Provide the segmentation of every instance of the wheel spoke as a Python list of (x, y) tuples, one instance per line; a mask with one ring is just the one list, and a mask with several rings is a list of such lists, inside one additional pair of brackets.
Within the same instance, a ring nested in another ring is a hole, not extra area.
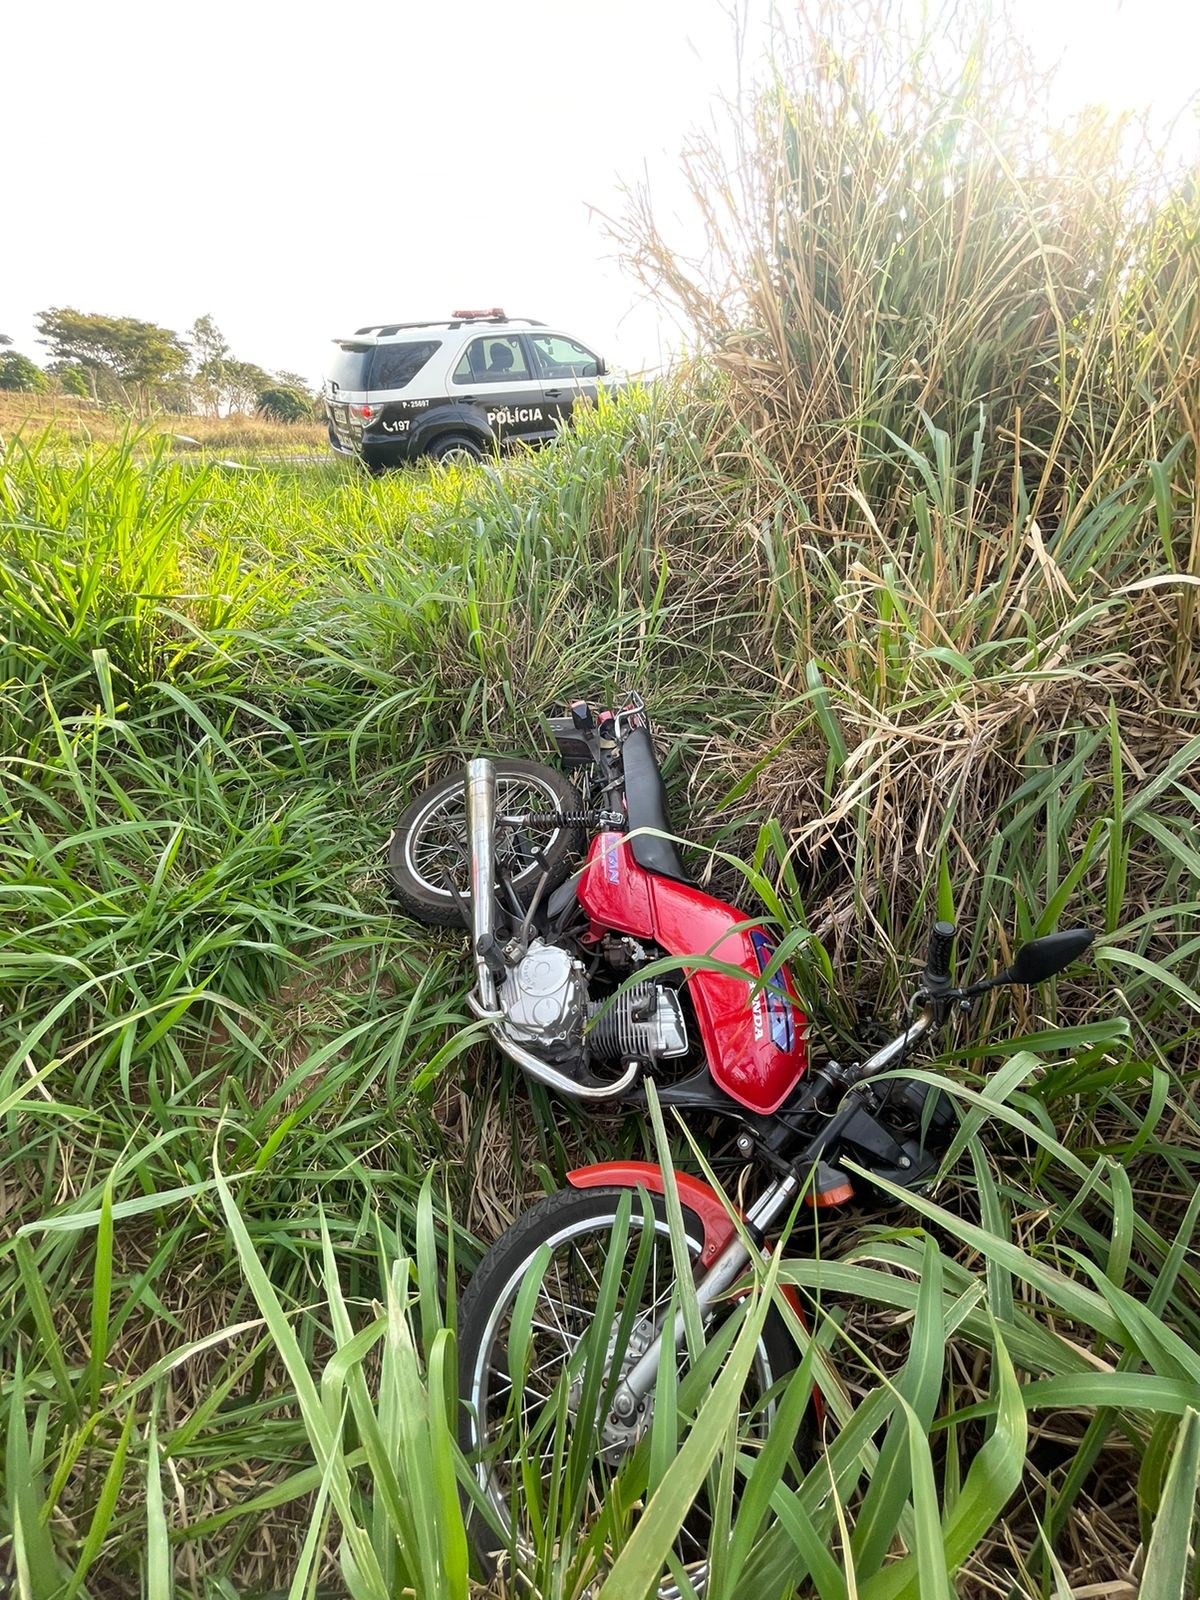
[[(638, 1331), (662, 1325), (675, 1284), (669, 1227), (656, 1211), (651, 1241), (644, 1238), (646, 1219), (636, 1206), (629, 1220), (622, 1263), (614, 1269), (619, 1287), (610, 1327), (597, 1327), (594, 1313), (611, 1253), (616, 1212), (588, 1216), (575, 1226), (548, 1227), (541, 1240), (550, 1251), (524, 1333), (528, 1341), (528, 1361), (521, 1392), (517, 1396), (506, 1357), (514, 1309), (521, 1283), (533, 1266), (535, 1245), (514, 1274), (490, 1321), (490, 1343), (471, 1397), (480, 1421), (481, 1481), (502, 1519), (515, 1519), (518, 1551), (529, 1541), (518, 1459), (526, 1463), (548, 1488), (552, 1473), (562, 1470), (568, 1441), (557, 1437), (566, 1381), (572, 1379), (565, 1395), (568, 1428), (574, 1426), (584, 1372), (573, 1371), (581, 1342), (590, 1330), (591, 1358), (604, 1361), (603, 1383), (611, 1382), (616, 1330), (624, 1314)], [(586, 1419), (588, 1428), (598, 1427), (597, 1452), (588, 1470), (585, 1518), (591, 1520), (611, 1504), (610, 1484), (626, 1454), (653, 1418), (653, 1400), (650, 1396), (636, 1428), (626, 1431), (602, 1415)], [(675, 1560), (704, 1588), (711, 1524), (708, 1498), (712, 1484), (701, 1490), (675, 1542)], [(774, 1378), (758, 1356), (739, 1409), (739, 1448), (759, 1449), (769, 1427), (774, 1403), (763, 1403)], [(679, 1591), (667, 1582), (659, 1592), (663, 1600)], [(644, 1345), (644, 1337), (624, 1357), (627, 1364)], [(700, 1241), (688, 1238), (695, 1260)], [(637, 1287), (634, 1304), (625, 1299)]]
[[(496, 857), (499, 865), (515, 878), (536, 868), (561, 830), (559, 800), (532, 776), (525, 778), (498, 778), (496, 785)], [(460, 790), (453, 788), (437, 798), (415, 822), (406, 846), (407, 865), (415, 877), (428, 888), (444, 895), (448, 879), (460, 894), (469, 890), (469, 861), (467, 819), (464, 799)]]

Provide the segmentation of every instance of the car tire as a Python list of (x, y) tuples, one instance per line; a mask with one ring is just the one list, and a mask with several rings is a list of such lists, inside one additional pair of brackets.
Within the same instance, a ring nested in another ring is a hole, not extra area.
[(439, 462), (466, 461), (478, 462), (482, 460), (485, 452), (482, 441), (464, 432), (452, 432), (439, 435), (427, 446), (426, 455)]

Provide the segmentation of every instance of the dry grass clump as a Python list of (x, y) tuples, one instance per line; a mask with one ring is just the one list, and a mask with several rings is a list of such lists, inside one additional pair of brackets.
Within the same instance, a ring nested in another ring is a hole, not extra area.
[(136, 419), (120, 409), (75, 396), (0, 392), (0, 439), (20, 437), (30, 441), (44, 435), (55, 448), (77, 450), (91, 443), (114, 442), (133, 431), (147, 444), (164, 437), (174, 449), (184, 454), (200, 451), (267, 451), (288, 454), (328, 450), (326, 428), (320, 423), (277, 424), (261, 417), (238, 414), (222, 417), (162, 414), (152, 419)]
[(1046, 88), (1003, 12), (977, 6), (942, 10), (922, 25), (909, 9), (880, 0), (825, 2), (799, 11), (776, 30), (764, 86), (749, 94), (717, 132), (695, 136), (683, 158), (706, 245), (702, 260), (674, 250), (643, 189), (617, 231), (632, 265), (654, 293), (679, 307), (726, 379), (730, 409), (786, 468), (789, 487), (810, 507), (816, 528), (835, 535), (868, 513), (887, 526), (892, 473), (922, 414), (946, 435), (942, 466), (972, 477), (972, 517), (986, 504), (1005, 503), (1023, 478), (1031, 516), (1079, 507), (1078, 487), (1109, 488), (1133, 461), (1158, 457), (1185, 431), (1194, 447), (1197, 412), (1197, 198), (1183, 163), (1168, 167), (1136, 124), (1091, 110), (1064, 127), (1048, 120)]
[[(1056, 793), (1075, 818), (1054, 845), (1088, 882), (1110, 877), (1109, 931), (1121, 921), (1112, 884), (1126, 888), (1122, 840), (1091, 836), (1096, 819), (1120, 810), (1122, 789), (1165, 769), (1183, 774), (1200, 715), (1196, 597), (1200, 568), (1195, 480), (1200, 389), (1200, 199), (1186, 162), (1162, 158), (1136, 123), (1089, 111), (1064, 128), (1047, 120), (1045, 87), (1003, 16), (983, 7), (938, 14), (923, 32), (905, 7), (866, 3), (809, 7), (777, 30), (768, 69), (719, 129), (693, 138), (685, 157), (705, 253), (676, 250), (643, 189), (615, 231), (635, 272), (686, 319), (716, 371), (722, 420), (702, 446), (729, 492), (720, 533), (739, 603), (749, 571), (760, 628), (744, 665), (745, 680), (777, 697), (746, 785), (747, 744), (740, 730), (701, 789), (738, 819), (778, 818), (819, 926), (904, 948), (931, 873), (947, 861), (960, 911), (989, 912), (978, 890), (1014, 796)], [(1186, 838), (1191, 801), (1168, 780), (1157, 797), (1178, 840)], [(1171, 875), (1141, 880), (1144, 910)]]

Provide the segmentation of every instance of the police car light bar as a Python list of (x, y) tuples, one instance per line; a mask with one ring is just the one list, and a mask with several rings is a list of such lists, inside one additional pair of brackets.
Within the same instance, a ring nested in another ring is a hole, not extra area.
[(502, 308), (497, 307), (487, 309), (465, 310), (457, 310), (452, 313), (453, 319), (498, 318), (504, 319), (505, 314)]

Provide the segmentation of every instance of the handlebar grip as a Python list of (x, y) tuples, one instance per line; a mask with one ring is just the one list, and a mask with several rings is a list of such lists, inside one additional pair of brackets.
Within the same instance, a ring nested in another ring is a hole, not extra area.
[(946, 921), (937, 921), (931, 931), (924, 980), (927, 988), (934, 989), (948, 987), (951, 973), (950, 959), (956, 932), (956, 924)]

